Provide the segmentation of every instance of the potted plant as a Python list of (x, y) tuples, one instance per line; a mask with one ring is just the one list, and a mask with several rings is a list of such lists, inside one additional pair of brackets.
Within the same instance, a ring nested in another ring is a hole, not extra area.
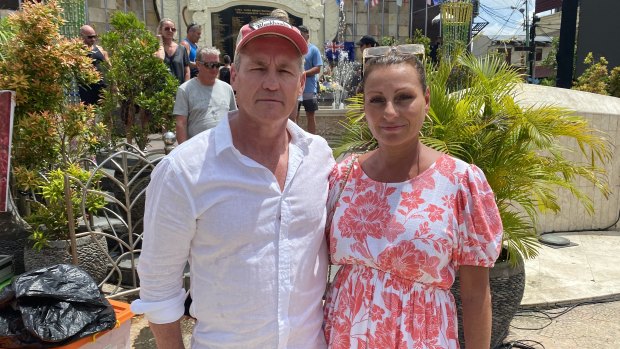
[[(44, 3), (23, 3), (23, 10), (12, 14), (7, 21), (14, 34), (2, 49), (4, 60), (0, 61), (0, 89), (16, 90), (15, 124), (13, 133), (12, 168), (14, 183), (13, 190), (29, 193), (30, 210), (21, 213), (32, 228), (31, 239), (35, 248), (34, 252), (42, 259), (53, 240), (68, 240), (70, 229), (85, 214), (92, 214), (104, 204), (102, 198), (89, 197), (85, 202), (85, 210), (80, 209), (81, 203), (80, 182), (92, 175), (87, 169), (80, 169), (81, 159), (90, 156), (101, 144), (107, 128), (97, 121), (93, 107), (67, 103), (65, 93), (72, 88), (74, 81), (92, 83), (99, 80), (99, 73), (94, 69), (81, 41), (60, 36), (59, 29), (63, 22), (62, 11), (56, 0)], [(65, 197), (69, 198), (70, 204), (65, 204)], [(96, 262), (105, 265), (101, 259)], [(31, 253), (31, 245), (26, 248)]]
[(158, 40), (133, 13), (125, 13), (118, 11), (113, 14), (110, 19), (111, 30), (102, 36), (102, 44), (109, 53), (111, 64), (105, 75), (109, 86), (104, 91), (103, 104), (102, 108), (105, 116), (105, 122), (110, 131), (110, 140), (114, 144), (117, 139), (113, 132), (120, 129), (124, 129), (124, 136), (128, 144), (136, 143), (139, 149), (145, 149), (149, 134), (170, 130), (174, 127), (174, 121), (171, 117), (178, 83), (161, 60), (154, 56), (159, 46)]
[[(568, 189), (592, 214), (592, 201), (577, 186), (575, 179), (582, 178), (593, 184), (605, 195), (609, 194), (603, 168), (595, 164), (608, 161), (610, 157), (609, 144), (598, 131), (590, 127), (584, 119), (565, 109), (546, 105), (524, 108), (515, 102), (515, 88), (523, 78), (499, 56), (477, 58), (470, 54), (452, 53), (452, 59), (444, 58), (436, 67), (427, 62), (427, 80), (431, 93), (431, 102), (428, 118), (423, 127), (421, 141), (426, 145), (476, 165), (482, 169), (494, 191), (504, 227), (503, 244), (504, 250), (492, 271), (491, 288), (493, 295), (493, 328), (492, 347), (500, 344), (507, 334), (509, 324), (521, 301), (525, 280), (522, 259), (536, 257), (539, 245), (535, 224), (540, 211), (560, 212), (556, 191), (560, 188)], [(335, 157), (350, 150), (365, 151), (375, 148), (376, 144), (363, 118), (363, 95), (358, 95), (350, 100), (347, 114), (346, 133), (335, 150)], [(589, 161), (580, 164), (566, 159), (559, 138), (573, 139)], [(454, 283), (453, 292), (458, 299), (458, 284)], [(508, 294), (496, 294), (504, 289)]]

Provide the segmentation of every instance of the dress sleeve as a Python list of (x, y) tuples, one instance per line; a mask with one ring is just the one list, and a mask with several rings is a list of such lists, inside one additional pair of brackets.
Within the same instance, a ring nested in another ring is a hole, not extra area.
[(457, 266), (462, 265), (492, 267), (499, 255), (501, 249), (503, 228), (498, 208), (496, 204), (494, 194), (482, 171), (474, 165), (470, 165), (460, 179), (458, 198), (458, 241), (456, 261)]

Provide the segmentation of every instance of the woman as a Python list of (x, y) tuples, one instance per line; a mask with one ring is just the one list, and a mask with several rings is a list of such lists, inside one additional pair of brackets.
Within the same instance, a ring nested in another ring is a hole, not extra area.
[(160, 21), (157, 29), (160, 46), (158, 50), (155, 54), (158, 58), (162, 59), (169, 69), (170, 73), (177, 78), (180, 84), (190, 79), (190, 71), (188, 54), (184, 46), (180, 45), (173, 41), (176, 30), (174, 22), (171, 19), (165, 18)]
[(325, 308), (325, 333), (329, 348), (458, 348), (458, 327), (455, 302), (450, 291), (457, 269), (460, 279), (466, 349), (488, 349), (490, 345), (491, 311), (488, 271), (498, 256), (501, 243), (502, 226), (494, 196), (481, 170), (477, 167), (422, 145), (418, 137), (430, 103), (430, 92), (426, 85), (423, 66), (414, 55), (398, 53), (395, 47), (382, 56), (371, 58), (364, 65), (363, 91), (365, 117), (379, 148), (364, 154), (351, 156), (336, 166), (330, 178), (329, 217), (327, 228), (332, 263), (341, 266), (327, 294)]

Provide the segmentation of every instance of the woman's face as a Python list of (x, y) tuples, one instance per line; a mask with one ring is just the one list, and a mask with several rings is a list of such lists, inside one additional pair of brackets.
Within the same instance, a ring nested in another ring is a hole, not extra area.
[(423, 90), (418, 72), (412, 65), (405, 63), (376, 67), (366, 77), (364, 88), (364, 105), (365, 115), (370, 129), (373, 135), (378, 142), (380, 147), (407, 146), (417, 142), (419, 133), (429, 108), (430, 94), (429, 89)]
[(176, 30), (175, 24), (169, 21), (166, 21), (162, 23), (159, 34), (163, 37), (172, 39), (175, 36)]

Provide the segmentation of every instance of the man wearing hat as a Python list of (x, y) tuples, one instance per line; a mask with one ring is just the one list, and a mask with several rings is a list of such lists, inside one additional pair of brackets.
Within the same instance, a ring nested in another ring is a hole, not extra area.
[(138, 270), (141, 282), (140, 299), (132, 303), (132, 311), (146, 315), (160, 349), (183, 348), (180, 325), (186, 294), (182, 286), (183, 268), (188, 260), (190, 264), (192, 305), (189, 312), (196, 318), (191, 348), (326, 348), (322, 327), (322, 301), (327, 271), (327, 251), (324, 231), (329, 173), (334, 164), (330, 148), (323, 138), (307, 133), (288, 119), (304, 86), (303, 59), (309, 47), (298, 30), (287, 23), (273, 18), (263, 18), (241, 28), (237, 43), (231, 82), (237, 93), (238, 110), (228, 113), (216, 127), (199, 134), (180, 145), (159, 163), (152, 174), (146, 197), (144, 237)]
[(369, 47), (375, 47), (379, 45), (378, 43), (373, 36), (369, 35), (364, 35), (357, 43), (359, 46), (361, 52), (363, 53), (364, 50)]

